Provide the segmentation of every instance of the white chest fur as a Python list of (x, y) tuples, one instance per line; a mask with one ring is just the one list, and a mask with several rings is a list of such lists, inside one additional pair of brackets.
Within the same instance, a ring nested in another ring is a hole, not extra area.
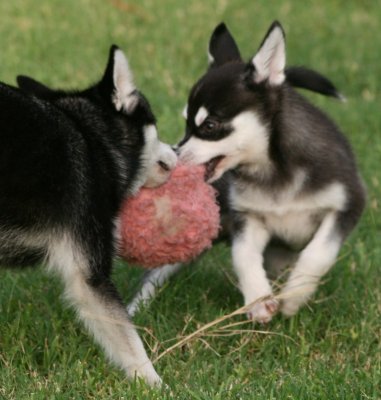
[(312, 192), (305, 192), (303, 188), (305, 180), (305, 175), (301, 170), (295, 174), (293, 182), (285, 188), (278, 191), (266, 190), (250, 185), (245, 185), (238, 183), (231, 187), (230, 198), (233, 209), (239, 211), (248, 213), (260, 219), (268, 231), (272, 236), (276, 236), (292, 244), (304, 245), (309, 240), (316, 230), (325, 214), (330, 211), (341, 210), (345, 207), (346, 197), (344, 186), (338, 182), (331, 183), (318, 191)]

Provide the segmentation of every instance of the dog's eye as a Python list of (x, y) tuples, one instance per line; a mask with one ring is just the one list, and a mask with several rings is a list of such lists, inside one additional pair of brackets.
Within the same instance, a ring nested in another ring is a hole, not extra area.
[(218, 127), (218, 123), (216, 121), (212, 120), (206, 120), (202, 126), (204, 132), (206, 133), (210, 133), (214, 132), (217, 128)]
[(169, 172), (171, 168), (163, 161), (159, 160), (158, 163), (158, 164), (163, 170), (167, 172), (168, 170)]

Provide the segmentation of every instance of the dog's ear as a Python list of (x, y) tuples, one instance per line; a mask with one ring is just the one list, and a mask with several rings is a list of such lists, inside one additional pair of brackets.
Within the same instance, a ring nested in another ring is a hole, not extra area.
[(235, 61), (240, 61), (241, 59), (240, 53), (235, 41), (224, 23), (220, 23), (215, 29), (212, 34), (209, 44), (208, 55), (209, 67), (211, 68), (218, 67), (228, 62)]
[(278, 21), (274, 21), (270, 27), (261, 44), (257, 52), (249, 64), (249, 69), (251, 69), (253, 79), (255, 83), (258, 83), (266, 81), (271, 85), (276, 86), (284, 82), (285, 78), (285, 66), (286, 62), (285, 45), (285, 35), (282, 27)]
[(16, 79), (19, 88), (24, 92), (35, 96), (41, 99), (48, 99), (54, 97), (58, 92), (37, 81), (32, 78), (23, 75), (19, 75)]
[(116, 110), (120, 111), (122, 110), (128, 114), (133, 112), (139, 100), (132, 73), (130, 69), (128, 61), (124, 53), (116, 45), (112, 45), (110, 49), (108, 63), (103, 77), (100, 84), (101, 90), (104, 96), (114, 104)]

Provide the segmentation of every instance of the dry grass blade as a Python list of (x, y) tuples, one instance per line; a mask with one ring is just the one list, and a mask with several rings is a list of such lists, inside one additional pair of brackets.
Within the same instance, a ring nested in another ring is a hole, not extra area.
[(239, 334), (248, 333), (255, 333), (267, 335), (280, 336), (284, 337), (296, 343), (293, 338), (289, 336), (282, 333), (267, 330), (249, 329), (230, 329), (246, 324), (253, 324), (253, 321), (249, 320), (240, 321), (225, 325), (221, 326), (214, 330), (209, 333), (208, 336), (231, 336)]
[[(212, 321), (204, 325), (195, 331), (188, 335), (183, 338), (173, 345), (169, 347), (157, 356), (152, 362), (155, 363), (165, 356), (173, 351), (203, 334), (211, 328), (215, 327), (222, 322), (227, 320), (238, 315), (245, 314), (249, 308), (258, 303), (262, 301), (268, 297), (261, 297), (251, 303), (239, 308), (231, 313), (223, 316)], [(274, 334), (273, 332), (256, 330), (251, 330), (254, 332), (266, 334)], [(277, 301), (285, 298), (286, 297), (279, 295), (274, 297)], [(296, 293), (288, 293), (287, 297), (296, 294)], [(230, 326), (234, 326), (234, 324), (226, 325), (227, 329)], [(251, 322), (253, 321), (245, 321), (242, 323)], [(221, 328), (218, 330), (221, 331)]]
[[(195, 331), (188, 335), (183, 338), (165, 350), (156, 357), (152, 362), (155, 363), (168, 354), (178, 348), (198, 337), (203, 334), (211, 328), (216, 326), (222, 322), (231, 318), (235, 316), (240, 315), (246, 313), (249, 308), (258, 303), (266, 299), (268, 296), (257, 299), (251, 303), (247, 305), (241, 307), (237, 309), (231, 313), (223, 316), (212, 321), (204, 325)], [(305, 291), (302, 289), (298, 290), (290, 291), (286, 294), (279, 294), (272, 297), (277, 300), (281, 300), (303, 294)], [(226, 325), (218, 329), (211, 333), (211, 336), (216, 334), (217, 331), (219, 336), (223, 336), (223, 329), (229, 330), (229, 328), (240, 324), (240, 322)], [(268, 331), (258, 330), (245, 330), (248, 331), (263, 334), (267, 334), (276, 335), (277, 333)], [(239, 330), (235, 330), (236, 334), (242, 333), (245, 331)], [(241, 323), (250, 323), (253, 321), (244, 321)], [(288, 338), (288, 336), (281, 334), (277, 334)]]

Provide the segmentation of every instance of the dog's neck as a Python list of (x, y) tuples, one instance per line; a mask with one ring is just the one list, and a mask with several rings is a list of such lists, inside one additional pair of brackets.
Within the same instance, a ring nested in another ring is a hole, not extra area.
[(288, 168), (287, 163), (280, 162), (278, 163), (269, 157), (266, 162), (258, 163), (254, 162), (246, 164), (242, 164), (230, 171), (232, 177), (235, 184), (240, 186), (253, 185), (265, 189), (271, 189), (276, 190), (276, 188), (281, 188), (290, 183), (293, 178), (292, 168)]

